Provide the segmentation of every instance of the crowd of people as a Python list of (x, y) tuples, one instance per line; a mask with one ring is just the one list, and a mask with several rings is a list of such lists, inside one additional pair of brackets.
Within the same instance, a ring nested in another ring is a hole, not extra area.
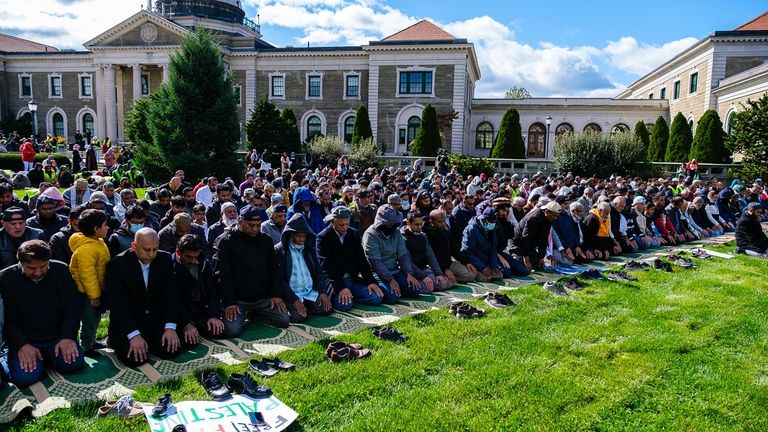
[[(598, 178), (538, 173), (527, 177), (497, 173), (464, 175), (443, 161), (430, 171), (421, 160), (411, 168), (357, 169), (340, 158), (335, 166), (325, 161), (309, 169), (256, 167), (249, 155), (249, 168), (241, 181), (211, 177), (190, 183), (181, 169), (168, 182), (147, 191), (145, 199), (139, 200), (128, 178), (116, 183), (80, 178), (61, 194), (56, 187), (42, 187), (29, 203), (15, 198), (11, 184), (0, 181), (0, 254), (3, 333), (8, 349), (8, 378), (21, 387), (41, 379), (46, 365), (64, 373), (83, 367), (85, 354), (99, 355), (97, 350), (109, 346), (126, 366), (138, 366), (151, 355), (168, 359), (203, 338), (237, 338), (252, 319), (283, 329), (312, 315), (325, 315), (363, 305), (389, 304), (474, 281), (491, 281), (522, 276), (546, 266), (566, 267), (664, 245), (674, 245), (735, 231), (738, 248), (751, 255), (766, 257), (768, 241), (760, 226), (768, 201), (760, 178), (749, 184), (736, 180), (726, 185), (717, 179), (612, 177)], [(104, 312), (109, 311), (108, 341), (98, 341), (95, 331)]]

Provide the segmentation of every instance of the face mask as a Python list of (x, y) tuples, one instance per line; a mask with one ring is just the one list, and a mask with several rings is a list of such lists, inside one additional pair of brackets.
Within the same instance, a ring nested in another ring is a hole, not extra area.
[(403, 201), (402, 202), (402, 209), (404, 210), (408, 210), (410, 209), (410, 205), (409, 201), (405, 200)]
[(495, 223), (490, 222), (485, 225), (487, 231), (491, 231), (495, 229), (496, 225), (496, 223)]
[(294, 243), (292, 243), (292, 246), (298, 251), (303, 251), (305, 245), (304, 244), (298, 245)]
[(140, 229), (144, 227), (143, 224), (129, 224), (129, 228), (131, 233), (136, 234)]
[(302, 202), (302, 207), (305, 212), (310, 210), (311, 206), (311, 202), (307, 201), (303, 201), (305, 202)]
[(397, 226), (393, 225), (383, 225), (379, 228), (384, 235), (389, 236), (393, 234), (397, 228)]

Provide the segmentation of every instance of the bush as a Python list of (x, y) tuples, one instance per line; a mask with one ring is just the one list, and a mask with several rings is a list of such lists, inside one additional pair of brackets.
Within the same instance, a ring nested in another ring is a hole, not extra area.
[(725, 145), (725, 140), (726, 134), (723, 130), (723, 126), (717, 111), (711, 109), (704, 112), (698, 123), (693, 141), (689, 158), (694, 159), (701, 163), (728, 163), (731, 155), (730, 151)]
[[(0, 169), (4, 169), (11, 170), (15, 172), (22, 171), (23, 169), (23, 165), (20, 152), (10, 152), (8, 153), (0, 153)], [(59, 167), (64, 165), (73, 166), (71, 161), (65, 154), (54, 153), (53, 157)], [(39, 153), (35, 155), (35, 162), (39, 162), (41, 163), (50, 155), (47, 153)]]
[(495, 165), (491, 162), (483, 158), (474, 157), (459, 153), (451, 153), (449, 156), (449, 162), (451, 166), (455, 165), (458, 166), (458, 172), (465, 177), (468, 175), (476, 176), (482, 173), (491, 174), (495, 171)]
[(317, 160), (323, 153), (329, 161), (336, 161), (341, 155), (345, 153), (343, 144), (339, 138), (335, 136), (326, 136), (318, 135), (311, 140), (308, 145), (308, 153), (312, 156), (313, 160)]
[(522, 136), (519, 113), (515, 108), (511, 107), (505, 111), (499, 128), (499, 132), (491, 152), (491, 158), (523, 159), (526, 158), (526, 151)]
[(661, 116), (659, 116), (655, 123), (651, 137), (647, 155), (647, 159), (650, 161), (660, 162), (664, 161), (667, 143), (669, 138), (669, 128), (665, 119)]
[(373, 139), (369, 137), (370, 138), (361, 139), (357, 144), (353, 145), (348, 158), (350, 166), (356, 166), (361, 169), (363, 169), (374, 166), (377, 166), (382, 152)]
[(439, 148), (442, 148), (442, 140), (439, 133), (436, 110), (431, 104), (426, 104), (422, 112), (421, 122), (416, 134), (411, 151), (413, 156), (422, 156), (435, 157)]
[(693, 138), (690, 125), (681, 112), (678, 112), (673, 121), (670, 127), (670, 132), (669, 139), (666, 150), (665, 159), (666, 162), (687, 162), (690, 151)]
[(645, 150), (646, 154), (650, 145), (650, 137), (644, 121), (641, 120), (636, 123), (633, 135), (634, 139), (642, 143)]
[(634, 139), (630, 133), (620, 133), (609, 135), (587, 132), (564, 135), (557, 140), (554, 149), (554, 164), (559, 172), (570, 172), (575, 175), (586, 176), (596, 175), (600, 177), (607, 177), (614, 173), (623, 174), (634, 173), (643, 167), (645, 160), (645, 150), (642, 143)]

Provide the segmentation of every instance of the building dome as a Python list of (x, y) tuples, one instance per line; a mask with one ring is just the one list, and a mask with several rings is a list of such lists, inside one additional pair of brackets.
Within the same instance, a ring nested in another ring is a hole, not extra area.
[(193, 17), (202, 19), (220, 21), (230, 23), (242, 24), (245, 17), (245, 13), (242, 8), (240, 0), (157, 0), (155, 3), (155, 11), (172, 20), (176, 20), (185, 17)]

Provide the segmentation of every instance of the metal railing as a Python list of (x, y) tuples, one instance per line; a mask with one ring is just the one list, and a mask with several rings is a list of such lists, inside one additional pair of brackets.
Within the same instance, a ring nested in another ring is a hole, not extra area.
[[(733, 175), (733, 171), (742, 167), (741, 163), (725, 164), (699, 163), (698, 175), (702, 179), (708, 179), (714, 177), (722, 179), (725, 178), (729, 178)], [(676, 175), (680, 173), (681, 163), (673, 162), (651, 162), (652, 165), (661, 167), (662, 171), (665, 176)]]

